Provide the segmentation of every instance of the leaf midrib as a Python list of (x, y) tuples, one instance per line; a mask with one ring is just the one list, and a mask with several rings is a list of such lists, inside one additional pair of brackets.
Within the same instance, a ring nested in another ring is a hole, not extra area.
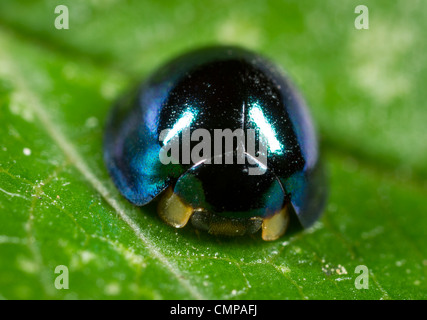
[(12, 81), (26, 97), (27, 106), (32, 109), (43, 125), (43, 127), (49, 136), (56, 144), (68, 160), (82, 175), (89, 183), (104, 199), (114, 210), (125, 223), (131, 228), (134, 233), (143, 243), (152, 256), (161, 262), (161, 263), (187, 290), (195, 299), (206, 299), (200, 292), (197, 287), (191, 284), (180, 271), (178, 267), (166, 256), (159, 251), (151, 239), (145, 235), (141, 229), (120, 203), (108, 190), (104, 185), (92, 172), (77, 150), (73, 146), (63, 133), (56, 126), (50, 118), (39, 100), (28, 87), (23, 79), (20, 75), (19, 68), (14, 64), (13, 59), (7, 57), (12, 70), (8, 74), (13, 77)]

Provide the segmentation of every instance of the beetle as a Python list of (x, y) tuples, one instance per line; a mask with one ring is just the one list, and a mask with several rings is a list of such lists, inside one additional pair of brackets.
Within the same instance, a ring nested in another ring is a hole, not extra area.
[(304, 228), (311, 226), (320, 216), (324, 206), (327, 192), (324, 169), (320, 160), (317, 136), (308, 110), (302, 98), (286, 76), (271, 62), (262, 56), (242, 48), (231, 46), (217, 46), (195, 50), (177, 57), (159, 68), (134, 90), (117, 101), (108, 119), (104, 139), (104, 160), (114, 183), (125, 198), (135, 205), (143, 206), (158, 198), (158, 213), (165, 222), (176, 228), (182, 228), (190, 221), (195, 228), (207, 231), (212, 234), (229, 236), (251, 234), (261, 230), (262, 239), (269, 241), (278, 239), (284, 234), (290, 222), (294, 221)]

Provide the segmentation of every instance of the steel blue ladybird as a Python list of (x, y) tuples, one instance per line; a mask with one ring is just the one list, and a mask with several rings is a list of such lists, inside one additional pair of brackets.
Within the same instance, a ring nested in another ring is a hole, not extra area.
[(302, 99), (290, 82), (270, 61), (254, 53), (241, 48), (221, 46), (201, 49), (182, 55), (160, 68), (131, 93), (121, 98), (114, 107), (107, 123), (104, 144), (104, 157), (109, 173), (120, 192), (133, 204), (143, 206), (158, 197), (158, 213), (165, 222), (177, 228), (184, 227), (190, 220), (194, 227), (216, 235), (238, 235), (251, 234), (260, 230), (263, 240), (275, 240), (284, 234), (290, 222), (307, 228), (319, 218), (324, 206), (327, 192), (324, 170), (319, 159), (318, 143), (310, 116)]

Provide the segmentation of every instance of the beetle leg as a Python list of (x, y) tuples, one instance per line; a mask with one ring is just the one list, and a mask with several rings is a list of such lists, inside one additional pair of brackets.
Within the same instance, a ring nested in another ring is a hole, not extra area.
[(277, 239), (282, 236), (285, 232), (289, 224), (289, 204), (286, 204), (283, 208), (278, 211), (271, 216), (263, 219), (262, 228), (262, 239), (266, 241), (272, 241)]
[(176, 228), (181, 228), (185, 226), (193, 213), (194, 209), (190, 206), (186, 204), (181, 200), (179, 196), (174, 193), (172, 188), (170, 186), (161, 198), (159, 202), (157, 210), (160, 217), (168, 224)]

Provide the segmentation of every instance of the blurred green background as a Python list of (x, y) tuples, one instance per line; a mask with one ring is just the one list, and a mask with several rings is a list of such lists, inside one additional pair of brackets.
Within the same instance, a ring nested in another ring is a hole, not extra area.
[[(1, 0), (0, 5), (0, 298), (7, 299), (297, 299), (427, 299), (427, 235), (427, 158), (426, 57), (427, 1), (249, 1), (76, 1), (17, 1)], [(177, 231), (163, 224), (152, 207), (135, 208), (123, 199), (110, 181), (102, 160), (102, 136), (105, 119), (114, 99), (167, 60), (190, 49), (210, 44), (237, 44), (264, 54), (283, 68), (299, 88), (310, 107), (318, 129), (330, 176), (330, 198), (324, 216), (312, 229), (268, 243), (256, 238), (222, 239), (195, 232), (191, 227)], [(54, 8), (61, 3), (69, 8), (69, 30), (56, 30)], [(369, 7), (369, 30), (357, 30), (354, 25), (357, 14), (353, 11), (359, 3)], [(63, 264), (69, 269), (69, 289), (58, 290), (55, 286), (55, 267)], [(369, 270), (369, 288), (360, 290), (355, 287), (357, 265), (365, 265)]]

